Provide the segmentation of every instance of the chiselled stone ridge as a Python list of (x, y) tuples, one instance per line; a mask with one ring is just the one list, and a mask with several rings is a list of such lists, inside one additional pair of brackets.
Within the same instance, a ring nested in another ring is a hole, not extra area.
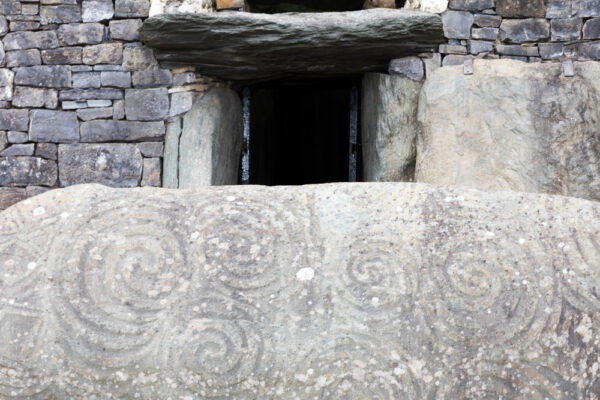
[(292, 76), (324, 76), (354, 74), (370, 71), (386, 70), (391, 59), (435, 49), (443, 40), (442, 22), (439, 15), (405, 10), (374, 9), (350, 12), (261, 14), (233, 12), (163, 15), (149, 18), (143, 24), (141, 35), (146, 44), (155, 48), (155, 57), (169, 65), (195, 65), (203, 75), (234, 81), (275, 79)]
[(118, 190), (90, 184), (57, 190), (17, 204), (0, 215), (0, 398), (39, 399), (331, 399), (598, 399), (600, 395), (600, 203), (555, 196), (433, 187), (421, 184), (334, 184), (291, 188), (241, 187), (208, 187), (194, 192), (153, 189)]

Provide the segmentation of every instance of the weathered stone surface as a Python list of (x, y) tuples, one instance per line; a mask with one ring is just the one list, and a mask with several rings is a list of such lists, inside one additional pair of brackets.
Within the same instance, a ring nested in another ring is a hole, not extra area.
[(423, 62), (420, 58), (416, 57), (407, 57), (400, 59), (395, 59), (391, 61), (388, 70), (389, 74), (402, 76), (415, 81), (421, 81), (424, 77), (424, 67)]
[(577, 40), (581, 38), (582, 22), (582, 18), (568, 18), (564, 19), (553, 19), (551, 22), (551, 37), (552, 41), (566, 41)]
[(77, 144), (59, 145), (58, 157), (60, 180), (60, 186), (68, 186), (76, 184), (93, 182), (116, 187), (137, 187), (140, 181), (142, 172), (142, 157), (137, 147), (133, 144), (117, 143), (119, 144)]
[(115, 0), (115, 16), (120, 17), (147, 17), (149, 14), (150, 4), (150, 0)]
[(152, 66), (157, 64), (152, 51), (149, 47), (139, 45), (139, 44), (127, 45), (123, 50), (123, 60), (122, 69), (125, 71), (137, 71), (144, 70)]
[(33, 21), (18, 21), (20, 20), (14, 21), (14, 20), (10, 22), (9, 26), (9, 30), (14, 32), (19, 31), (24, 31), (35, 30), (39, 29), (41, 25), (39, 22)]
[(75, 142), (79, 140), (79, 123), (75, 112), (54, 111), (46, 110), (32, 110), (32, 120), (29, 132), (30, 140), (37, 142), (45, 142), (64, 143)]
[[(526, 17), (543, 18), (546, 14), (546, 6), (544, 0), (496, 0), (496, 10), (498, 14), (504, 17)], [(571, 2), (569, 0), (564, 2)]]
[(118, 89), (106, 88), (99, 89), (80, 89), (64, 90), (60, 91), (59, 98), (61, 100), (83, 101), (84, 100), (109, 100), (122, 99), (123, 95), (122, 91)]
[(563, 43), (540, 43), (538, 44), (540, 55), (543, 59), (561, 59), (563, 56)]
[(498, 28), (502, 22), (502, 18), (496, 15), (479, 14), (475, 14), (477, 15), (474, 15), (474, 24), (477, 26), (481, 27), (485, 27)]
[(12, 88), (14, 80), (14, 72), (9, 69), (4, 68), (0, 68), (0, 101), (10, 101), (12, 98)]
[(472, 37), (473, 39), (484, 40), (488, 40), (495, 41), (498, 37), (499, 33), (499, 29), (495, 28), (473, 28), (472, 31)]
[(113, 107), (106, 107), (104, 108), (95, 108), (83, 109), (77, 110), (77, 114), (78, 118), (84, 121), (88, 121), (98, 119), (107, 118), (111, 118), (113, 115)]
[(168, 93), (166, 88), (157, 88), (153, 89), (129, 89), (125, 91), (125, 111), (127, 120), (138, 120), (147, 121), (164, 119), (169, 114), (169, 100)]
[(476, 11), (480, 11), (494, 8), (494, 0), (450, 0), (449, 4), (449, 8), (455, 10)]
[(137, 146), (141, 153), (145, 157), (162, 157), (163, 155), (164, 144), (161, 142), (144, 142), (142, 143), (138, 143)]
[(363, 77), (361, 106), (362, 112), (362, 128), (363, 172), (365, 181), (412, 181), (414, 177), (414, 166), (416, 154), (417, 114), (419, 94), (422, 84), (402, 77), (371, 73)]
[(68, 46), (72, 45), (89, 44), (96, 44), (102, 42), (104, 35), (104, 26), (99, 23), (83, 23), (81, 24), (68, 24), (60, 25), (57, 31), (58, 33), (58, 39), (62, 45)]
[(4, 66), (5, 62), (5, 53), (3, 44), (0, 40), (0, 66)]
[(101, 85), (100, 72), (82, 72), (78, 73), (72, 73), (72, 84), (73, 88), (79, 88), (77, 89), (88, 88), (99, 88)]
[(490, 193), (477, 190), (398, 184), (339, 184), (285, 188), (247, 187), (205, 188), (193, 192), (156, 189), (117, 190), (93, 184), (45, 193), (0, 214), (2, 291), (12, 302), (3, 306), (3, 316), (2, 367), (12, 372), (0, 376), (3, 396), (19, 381), (18, 393), (34, 393), (42, 388), (57, 398), (71, 398), (74, 391), (82, 398), (184, 398), (207, 392), (216, 398), (257, 399), (500, 399), (593, 399), (598, 392), (596, 362), (600, 338), (598, 287), (600, 255), (597, 245), (600, 209), (596, 202), (534, 194)]
[(4, 36), (8, 31), (9, 27), (8, 28), (8, 23), (5, 17), (3, 15), (1, 16), (0, 17), (0, 37)]
[(16, 203), (21, 201), (25, 199), (26, 197), (25, 189), (19, 188), (0, 187), (0, 211), (4, 210)]
[(177, 152), (173, 153), (171, 147), (164, 157), (175, 158), (164, 162), (177, 167), (178, 188), (187, 189), (205, 185), (237, 184), (238, 167), (243, 135), (243, 118), (241, 102), (237, 93), (231, 89), (219, 88), (213, 88), (198, 96), (191, 110), (184, 115), (178, 137)]
[(157, 66), (155, 66), (139, 71), (132, 71), (132, 82), (133, 86), (139, 88), (163, 86), (170, 86), (172, 82), (172, 73), (167, 69), (162, 69)]
[(37, 32), (15, 32), (9, 33), (4, 37), (3, 42), (5, 51), (14, 50), (23, 50), (35, 48), (40, 49), (47, 49), (59, 47), (56, 31), (39, 31)]
[(193, 92), (182, 92), (180, 93), (175, 93), (171, 96), (169, 116), (174, 116), (185, 113), (191, 109), (195, 97)]
[(168, 15), (146, 19), (140, 33), (146, 44), (155, 48), (155, 54), (158, 59), (172, 64), (198, 67), (198, 71), (203, 75), (231, 80), (254, 80), (273, 79), (294, 75), (316, 75), (353, 74), (375, 70), (385, 70), (391, 59), (413, 55), (436, 48), (443, 40), (441, 18), (437, 15), (413, 11), (379, 8), (368, 10), (334, 13), (293, 13), (272, 15), (234, 12)]
[(468, 43), (469, 52), (474, 55), (477, 55), (482, 53), (486, 53), (493, 52), (494, 48), (494, 46), (493, 42), (486, 41), (480, 40), (469, 40)]
[(27, 67), (16, 68), (15, 84), (19, 85), (56, 88), (66, 88), (71, 87), (71, 72), (69, 66), (33, 66)]
[(51, 160), (57, 160), (58, 145), (53, 143), (37, 143), (35, 153), (36, 156)]
[(500, 28), (501, 30), (501, 39), (510, 42), (515, 43), (534, 42), (550, 38), (550, 25), (548, 21), (544, 19), (526, 19), (522, 20), (503, 20)]
[(600, 39), (600, 18), (595, 18), (587, 21), (584, 26), (583, 31), (583, 38), (586, 39)]
[(113, 71), (102, 71), (100, 77), (101, 75), (101, 80), (102, 86), (109, 87), (129, 88), (131, 85), (131, 75), (129, 72)]
[(6, 66), (10, 68), (15, 67), (40, 65), (41, 63), (40, 51), (36, 49), (31, 49), (29, 50), (24, 50), (12, 51), (6, 52)]
[(141, 19), (129, 19), (127, 20), (113, 20), (109, 22), (110, 39), (117, 40), (134, 41), (140, 39), (139, 30), (142, 25)]
[(182, 123), (183, 117), (179, 116), (171, 119), (166, 125), (166, 133), (164, 141), (164, 152), (162, 178), (162, 184), (164, 188), (177, 189), (179, 186), (179, 144), (182, 131)]
[(97, 22), (111, 19), (114, 15), (113, 0), (83, 0), (82, 5), (82, 22)]
[(32, 156), (34, 153), (34, 148), (36, 146), (32, 143), (28, 144), (13, 144), (8, 147), (0, 152), (0, 157), (24, 156)]
[(0, 109), (0, 130), (9, 130), (24, 131), (28, 129), (29, 119), (28, 110), (10, 109)]
[(99, 142), (122, 141), (136, 141), (161, 140), (165, 134), (164, 122), (117, 121), (119, 120), (93, 120), (95, 121), (83, 122), (81, 125), (81, 142)]
[(57, 177), (57, 166), (55, 162), (35, 157), (6, 157), (0, 159), (0, 186), (16, 186), (37, 185), (52, 186), (56, 183)]
[(61, 48), (47, 50), (42, 50), (41, 55), (44, 64), (51, 64), (55, 65), (66, 64), (81, 64), (82, 60), (82, 47), (65, 47)]
[(58, 106), (58, 98), (57, 91), (53, 89), (34, 88), (17, 86), (14, 91), (12, 103), (13, 107), (30, 107), (39, 108), (43, 107), (53, 109)]
[(123, 60), (123, 48), (122, 43), (105, 43), (83, 47), (82, 60), (84, 64), (121, 64)]
[(7, 134), (8, 142), (11, 143), (24, 143), (28, 141), (28, 136), (27, 132), (13, 131), (8, 131)]
[(560, 194), (597, 200), (600, 199), (600, 170), (595, 158), (600, 157), (600, 147), (596, 138), (599, 131), (600, 115), (600, 66), (595, 63), (576, 63), (576, 77), (563, 78), (561, 64), (527, 64), (506, 60), (495, 61), (475, 60), (475, 75), (465, 78), (461, 68), (445, 68), (437, 71), (426, 82), (421, 95), (419, 117), (422, 127), (418, 142), (416, 176), (417, 181), (439, 184), (456, 184), (474, 186), (488, 189), (526, 191)]
[(81, 22), (81, 8), (77, 5), (59, 5), (55, 6), (40, 6), (40, 14), (42, 26), (43, 25), (54, 23), (68, 23)]
[(161, 171), (162, 163), (160, 158), (143, 158), (143, 171), (142, 175), (141, 186), (161, 187)]
[(472, 14), (468, 12), (458, 11), (447, 11), (442, 15), (444, 36), (450, 39), (470, 39), (471, 29), (474, 19)]
[(600, 17), (600, 3), (596, 0), (576, 0), (577, 15), (580, 17)]

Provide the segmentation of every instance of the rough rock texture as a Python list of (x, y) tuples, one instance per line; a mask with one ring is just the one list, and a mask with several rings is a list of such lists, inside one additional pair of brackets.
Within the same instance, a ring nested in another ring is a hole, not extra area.
[(62, 399), (122, 398), (349, 399), (596, 399), (600, 394), (598, 369), (600, 346), (600, 301), (596, 293), (600, 282), (600, 207), (596, 202), (535, 194), (499, 193), (411, 184), (340, 184), (289, 188), (244, 187), (206, 188), (196, 191), (169, 191), (161, 189), (116, 190), (95, 185), (56, 190), (22, 203), (0, 214), (0, 286), (2, 290), (0, 360), (0, 394), (3, 398)]
[(156, 47), (156, 57), (171, 64), (194, 65), (204, 75), (237, 81), (281, 78), (292, 74), (311, 75), (346, 74), (377, 70), (385, 71), (391, 59), (415, 54), (435, 48), (443, 39), (441, 18), (437, 15), (413, 11), (385, 9), (384, 8), (349, 12), (312, 14), (294, 13), (273, 15), (231, 12), (171, 15), (150, 18), (145, 21), (141, 31), (142, 38), (148, 46)]
[(600, 140), (600, 65), (596, 63), (575, 63), (576, 76), (571, 78), (563, 77), (561, 64), (527, 64), (510, 60), (493, 61), (475, 60), (474, 75), (464, 77), (462, 67), (440, 68), (427, 80), (422, 92), (419, 107), (419, 120), (422, 125), (417, 147), (416, 180), (429, 183), (469, 185), (489, 189), (544, 192), (600, 200)]
[(417, 116), (419, 94), (423, 84), (406, 78), (374, 73), (369, 73), (363, 78), (361, 108), (363, 164), (364, 181), (412, 181), (414, 177), (414, 166), (416, 155)]
[(219, 88), (214, 88), (200, 95), (195, 101), (191, 110), (179, 121), (180, 129), (167, 130), (167, 134), (173, 137), (166, 137), (167, 146), (165, 150), (165, 173), (169, 179), (165, 181), (165, 186), (186, 189), (199, 187), (205, 185), (232, 185), (237, 183), (243, 133), (243, 117), (241, 101), (237, 93), (231, 89)]

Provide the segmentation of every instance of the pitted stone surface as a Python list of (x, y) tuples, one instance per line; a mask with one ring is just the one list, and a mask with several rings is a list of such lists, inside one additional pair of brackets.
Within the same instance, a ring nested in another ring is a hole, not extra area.
[(338, 184), (289, 188), (243, 187), (208, 187), (194, 192), (157, 189), (116, 190), (94, 185), (55, 190), (19, 204), (0, 214), (0, 292), (0, 394), (1, 398), (262, 399), (596, 399), (600, 394), (598, 369), (600, 344), (600, 301), (596, 293), (600, 282), (600, 204), (583, 200), (534, 194), (494, 193), (458, 188), (436, 188), (419, 184)]

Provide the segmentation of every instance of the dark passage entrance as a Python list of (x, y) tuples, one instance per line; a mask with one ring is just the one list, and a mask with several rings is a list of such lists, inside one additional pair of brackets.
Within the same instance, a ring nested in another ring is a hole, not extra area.
[(334, 11), (352, 11), (362, 9), (365, 0), (248, 0), (250, 12), (263, 13), (296, 12), (311, 12)]
[(360, 180), (355, 171), (360, 171), (357, 165), (358, 145), (358, 83), (352, 79), (329, 81), (291, 82), (277, 83), (251, 89), (249, 112), (249, 176), (248, 183), (266, 185), (293, 185), (334, 182), (343, 182)]

